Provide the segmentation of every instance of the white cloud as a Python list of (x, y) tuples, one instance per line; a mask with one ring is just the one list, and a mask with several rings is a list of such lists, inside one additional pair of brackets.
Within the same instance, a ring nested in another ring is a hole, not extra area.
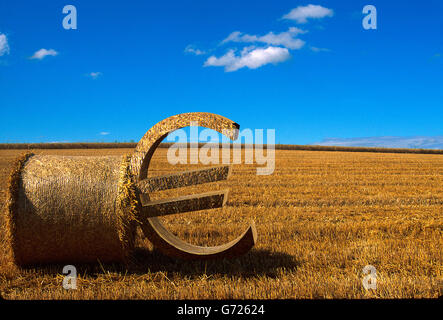
[(290, 49), (299, 49), (306, 43), (303, 40), (295, 38), (298, 34), (302, 34), (308, 32), (301, 29), (294, 27), (290, 27), (288, 31), (276, 34), (272, 32), (270, 32), (263, 36), (258, 36), (254, 35), (244, 34), (238, 31), (232, 32), (227, 38), (222, 41), (222, 43), (233, 42), (238, 42), (251, 43), (260, 42), (275, 46), (281, 45)]
[(320, 142), (312, 144), (314, 145), (331, 146), (341, 146), (364, 147), (373, 147), (396, 148), (412, 148), (435, 149), (443, 149), (443, 136), (428, 137), (424, 136), (403, 137), (389, 136), (384, 136), (380, 137), (374, 137), (352, 138), (327, 138)]
[[(221, 45), (228, 43), (238, 43), (240, 48), (232, 48), (223, 55), (220, 56), (212, 55), (204, 61), (204, 67), (213, 66), (217, 66), (224, 67), (225, 72), (231, 72), (246, 67), (250, 69), (256, 69), (262, 66), (270, 63), (275, 64), (285, 61), (291, 57), (290, 50), (298, 50), (305, 46), (307, 42), (297, 37), (301, 34), (307, 33), (308, 31), (293, 26), (284, 31), (279, 33), (269, 32), (263, 35), (246, 34), (239, 31), (233, 32), (220, 42)], [(322, 18), (328, 16), (333, 16), (333, 10), (317, 5), (310, 4), (306, 6), (300, 6), (293, 9), (281, 19), (295, 20), (300, 23), (305, 23), (312, 18)], [(213, 50), (207, 51), (202, 51), (189, 44), (183, 51), (197, 55), (208, 54)], [(315, 52), (330, 51), (329, 49), (309, 46), (309, 49)]]
[(197, 55), (202, 55), (206, 53), (206, 52), (199, 49), (194, 48), (192, 45), (188, 45), (185, 49), (184, 51), (187, 53), (191, 53)]
[(275, 64), (289, 59), (290, 55), (287, 48), (276, 47), (270, 46), (266, 48), (256, 48), (252, 46), (243, 49), (240, 55), (236, 55), (234, 50), (230, 50), (224, 55), (218, 58), (214, 56), (209, 57), (204, 64), (204, 66), (223, 66), (226, 72), (232, 72), (244, 67), (247, 67), (251, 69), (255, 69), (267, 64), (271, 63)]
[(306, 23), (308, 18), (322, 18), (327, 16), (332, 17), (334, 13), (332, 9), (325, 8), (319, 5), (314, 5), (310, 4), (306, 6), (300, 6), (291, 10), (290, 12), (282, 17), (283, 19), (294, 20), (298, 23)]
[(8, 40), (5, 34), (0, 34), (0, 56), (2, 56), (8, 54), (9, 54), (10, 50), (8, 43)]
[(330, 52), (331, 50), (326, 48), (322, 48), (311, 46), (310, 49), (315, 52)]
[(108, 135), (111, 133), (109, 132), (100, 132), (100, 135)]
[(88, 76), (95, 80), (96, 79), (103, 74), (100, 72), (92, 72), (88, 74)]
[(47, 56), (55, 56), (59, 53), (52, 49), (47, 50), (47, 49), (42, 48), (34, 53), (34, 55), (29, 58), (32, 59), (37, 59), (41, 60)]

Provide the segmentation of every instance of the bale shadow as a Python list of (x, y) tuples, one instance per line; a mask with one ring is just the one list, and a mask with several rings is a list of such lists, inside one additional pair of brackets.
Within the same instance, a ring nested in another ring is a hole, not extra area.
[(260, 249), (254, 249), (243, 256), (237, 258), (229, 259), (201, 261), (190, 261), (170, 258), (155, 250), (152, 251), (144, 248), (137, 248), (134, 254), (134, 258), (131, 264), (128, 268), (128, 272), (135, 274), (142, 274), (148, 271), (153, 272), (162, 272), (175, 273), (184, 276), (192, 277), (194, 276), (220, 274), (231, 276), (254, 277), (258, 276), (277, 277), (279, 270), (295, 270), (300, 264), (293, 256), (283, 253)]
[[(156, 250), (150, 250), (146, 248), (136, 248), (130, 262), (126, 265), (115, 263), (73, 264), (76, 268), (79, 275), (85, 275), (89, 277), (96, 277), (110, 273), (117, 273), (127, 275), (142, 275), (148, 273), (165, 272), (169, 274), (175, 274), (191, 278), (198, 277), (204, 274), (209, 275), (224, 275), (250, 278), (251, 277), (264, 276), (276, 278), (281, 270), (290, 271), (295, 271), (300, 264), (293, 256), (283, 253), (260, 249), (254, 249), (243, 256), (237, 258), (229, 259), (201, 261), (190, 261), (178, 259), (174, 259), (164, 255)], [(35, 272), (39, 274), (52, 275), (58, 275), (62, 274), (63, 264), (37, 265), (32, 265), (20, 268), (26, 272)]]

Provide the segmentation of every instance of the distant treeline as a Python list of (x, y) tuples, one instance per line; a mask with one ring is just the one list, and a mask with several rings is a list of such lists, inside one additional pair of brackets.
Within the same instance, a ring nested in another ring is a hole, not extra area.
[[(328, 146), (306, 145), (293, 145), (275, 144), (275, 150), (294, 150), (317, 151), (330, 151), (353, 152), (365, 152), (388, 153), (404, 153), (427, 154), (443, 154), (443, 150), (439, 149), (418, 149), (396, 148), (359, 147)], [(0, 149), (78, 149), (93, 149), (116, 148), (135, 148), (138, 143), (128, 143), (123, 143), (22, 143), (6, 143), (0, 144)], [(161, 148), (169, 148), (173, 143), (162, 143), (158, 146)], [(253, 145), (248, 145), (242, 144), (242, 148), (249, 148)], [(199, 147), (201, 147), (208, 144), (206, 143), (199, 143)], [(266, 145), (264, 145), (264, 149), (266, 149)]]
[(0, 149), (93, 149), (116, 148), (135, 148), (137, 143), (100, 143), (102, 142), (94, 143), (87, 142), (83, 143), (0, 143)]

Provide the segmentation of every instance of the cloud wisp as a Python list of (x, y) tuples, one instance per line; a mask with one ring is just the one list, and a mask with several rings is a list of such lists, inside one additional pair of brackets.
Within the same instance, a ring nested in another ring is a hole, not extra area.
[(10, 53), (10, 49), (9, 47), (8, 40), (5, 34), (0, 34), (0, 56), (6, 55)]
[(185, 48), (184, 52), (186, 53), (190, 53), (196, 55), (202, 55), (206, 54), (206, 52), (202, 50), (198, 49), (191, 45), (189, 45)]
[(266, 48), (256, 48), (252, 46), (243, 48), (243, 49), (239, 55), (236, 54), (235, 50), (231, 49), (224, 55), (218, 58), (214, 56), (209, 57), (204, 64), (205, 67), (210, 66), (220, 66), (224, 67), (226, 72), (231, 72), (246, 67), (250, 69), (255, 69), (270, 63), (274, 64), (285, 61), (291, 57), (287, 48), (277, 47), (270, 46)]
[(88, 74), (87, 75), (87, 76), (95, 80), (96, 79), (102, 75), (102, 73), (100, 72), (92, 72)]
[(310, 49), (314, 52), (330, 52), (331, 50), (326, 48), (322, 48), (311, 46)]
[(306, 33), (307, 31), (300, 29), (296, 27), (289, 27), (288, 31), (275, 34), (274, 32), (270, 32), (265, 35), (261, 36), (254, 35), (244, 34), (238, 31), (233, 32), (225, 39), (220, 43), (224, 44), (229, 42), (246, 43), (257, 43), (257, 42), (275, 46), (283, 46), (290, 49), (300, 49), (306, 42), (302, 40), (294, 37), (298, 36), (297, 35)]
[(47, 56), (54, 56), (58, 55), (58, 52), (53, 49), (49, 49), (49, 50), (42, 48), (34, 53), (33, 56), (30, 57), (30, 59), (36, 59), (41, 60), (45, 58)]
[(409, 148), (432, 149), (443, 149), (443, 136), (436, 136), (432, 137), (422, 136), (402, 137), (392, 136), (383, 136), (381, 137), (373, 137), (351, 138), (327, 138), (320, 142), (315, 143), (312, 145), (331, 146), (338, 146), (361, 147), (372, 147), (395, 148)]
[(303, 24), (308, 22), (308, 19), (318, 19), (326, 17), (331, 17), (335, 14), (332, 9), (327, 8), (317, 5), (310, 4), (306, 6), (299, 6), (293, 9), (287, 14), (282, 17), (282, 19), (291, 20), (295, 21), (298, 23)]

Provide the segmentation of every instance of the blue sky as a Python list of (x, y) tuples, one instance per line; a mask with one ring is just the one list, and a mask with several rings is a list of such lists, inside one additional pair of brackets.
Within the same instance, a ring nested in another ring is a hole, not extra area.
[[(242, 128), (276, 129), (276, 143), (309, 144), (329, 138), (345, 138), (387, 136), (443, 136), (443, 1), (416, 1), (139, 1), (55, 1), (33, 2), (1, 1), (0, 7), (0, 142), (107, 141), (138, 141), (151, 126), (169, 116), (184, 112), (205, 111), (223, 115), (241, 124)], [(377, 30), (365, 30), (362, 26), (362, 9), (369, 3), (377, 8)], [(64, 5), (73, 4), (77, 10), (77, 30), (65, 30), (62, 25)]]

